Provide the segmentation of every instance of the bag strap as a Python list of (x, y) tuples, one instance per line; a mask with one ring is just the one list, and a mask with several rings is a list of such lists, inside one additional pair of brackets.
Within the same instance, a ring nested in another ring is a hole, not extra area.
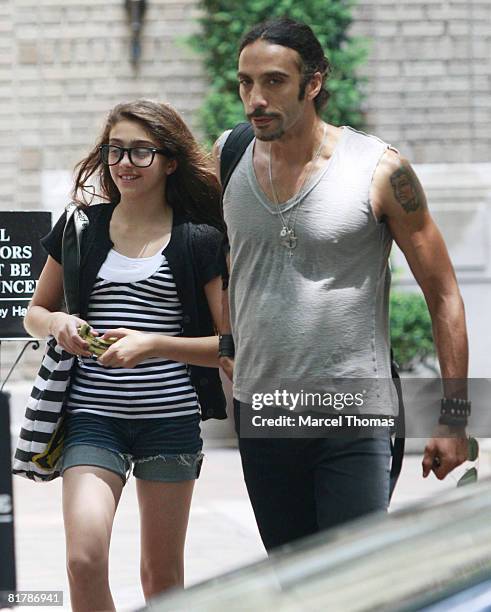
[(223, 194), (232, 174), (254, 136), (253, 127), (247, 122), (241, 122), (234, 127), (223, 145), (220, 157), (220, 175), (222, 187), (222, 194)]
[[(220, 176), (222, 188), (221, 207), (223, 213), (223, 195), (230, 179), (237, 165), (243, 156), (254, 135), (252, 127), (249, 122), (241, 122), (234, 127), (228, 136), (222, 148), (220, 156)], [(229, 281), (229, 275), (226, 258), (230, 248), (227, 234), (225, 232), (218, 254), (218, 263), (222, 280), (222, 286), (223, 290), (227, 289)]]
[(393, 357), (393, 353), (391, 348), (391, 375), (397, 392), (399, 409), (397, 419), (396, 417), (395, 437), (393, 441), (391, 437), (391, 451), (392, 457), (390, 473), (390, 487), (389, 500), (391, 499), (401, 472), (405, 447), (405, 411), (399, 372), (398, 367)]
[(72, 201), (66, 208), (66, 221), (62, 238), (62, 252), (63, 284), (65, 301), (68, 313), (76, 315), (79, 315), (80, 295), (79, 279), (80, 263), (80, 247), (82, 234), (88, 225), (89, 221), (87, 215)]

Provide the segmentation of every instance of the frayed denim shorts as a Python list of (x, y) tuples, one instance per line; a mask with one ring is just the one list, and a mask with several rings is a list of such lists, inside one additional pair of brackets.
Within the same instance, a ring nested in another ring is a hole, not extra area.
[(83, 412), (67, 413), (65, 421), (65, 438), (61, 469), (62, 473), (70, 467), (88, 465), (100, 467), (116, 473), (126, 482), (133, 465), (133, 475), (137, 478), (154, 481), (175, 482), (198, 479), (203, 458), (200, 431), (200, 414), (196, 414), (177, 417), (141, 419), (126, 419), (102, 416)]

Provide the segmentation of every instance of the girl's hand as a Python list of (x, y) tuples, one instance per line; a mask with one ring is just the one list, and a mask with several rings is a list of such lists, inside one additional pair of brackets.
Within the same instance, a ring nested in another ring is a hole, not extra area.
[(118, 328), (107, 332), (102, 337), (103, 341), (110, 338), (119, 338), (116, 342), (109, 347), (99, 359), (99, 362), (106, 367), (115, 367), (132, 368), (146, 359), (152, 356), (152, 351), (154, 348), (154, 340), (151, 334), (123, 328)]
[[(85, 321), (75, 316), (60, 312), (53, 312), (51, 316), (49, 328), (49, 332), (56, 340), (59, 345), (66, 351), (74, 355), (79, 355), (89, 357), (91, 354), (88, 349), (89, 347), (88, 343), (79, 336), (77, 328), (86, 323)], [(98, 332), (92, 332), (96, 334)]]

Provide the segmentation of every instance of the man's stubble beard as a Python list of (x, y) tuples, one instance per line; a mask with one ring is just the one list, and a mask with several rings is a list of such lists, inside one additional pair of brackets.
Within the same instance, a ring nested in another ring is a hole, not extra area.
[(255, 129), (253, 128), (256, 139), (260, 140), (264, 142), (271, 142), (279, 139), (285, 134), (285, 130), (281, 127), (276, 130), (276, 131), (269, 134), (265, 134), (257, 133)]

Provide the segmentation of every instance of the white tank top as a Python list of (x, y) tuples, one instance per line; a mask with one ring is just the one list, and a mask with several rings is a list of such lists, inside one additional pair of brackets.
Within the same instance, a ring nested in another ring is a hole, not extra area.
[(279, 238), (282, 225), (276, 206), (265, 195), (256, 179), (253, 166), (253, 140), (234, 172), (224, 195), (224, 211), (231, 251), (231, 268), (229, 290), (231, 320), (236, 349), (234, 376), (234, 397), (249, 404), (253, 394), (293, 386), (299, 391), (327, 391), (329, 379), (361, 378), (378, 381), (365, 400), (364, 410), (377, 414), (397, 407), (397, 398), (391, 383), (388, 308), (390, 273), (388, 260), (392, 239), (386, 224), (376, 221), (369, 199), (370, 188), (375, 170), (388, 145), (376, 138), (346, 127), (331, 157), (326, 164), (305, 186), (297, 208), (292, 209), (294, 198), (281, 205), (284, 214), (296, 215), (295, 230), (299, 242), (291, 257)]

